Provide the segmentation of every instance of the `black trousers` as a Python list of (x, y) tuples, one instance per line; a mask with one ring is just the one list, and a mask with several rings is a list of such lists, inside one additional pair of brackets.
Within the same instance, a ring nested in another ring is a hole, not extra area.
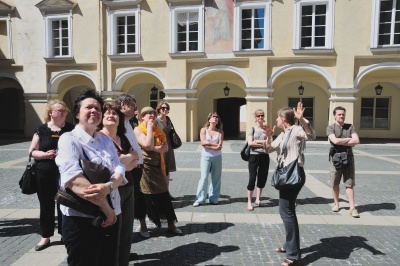
[(296, 208), (295, 204), (297, 197), (305, 182), (305, 173), (303, 168), (300, 168), (304, 177), (301, 186), (291, 189), (279, 190), (279, 211), (285, 228), (286, 236), (286, 241), (283, 247), (286, 251), (287, 258), (296, 260), (301, 259), (299, 226), (296, 214)]
[(72, 216), (67, 216), (63, 215), (63, 240), (68, 254), (67, 261), (69, 266), (98, 266), (102, 265), (107, 266), (117, 266), (118, 254), (119, 231), (121, 223), (120, 215), (117, 216), (117, 222), (109, 228), (94, 227), (91, 222), (93, 218), (88, 218)]
[(269, 168), (270, 159), (269, 154), (250, 154), (248, 163), (249, 175), (249, 180), (247, 188), (249, 191), (253, 191), (255, 187), (256, 181), (257, 179), (257, 188), (264, 188), (267, 180)]
[(147, 212), (146, 202), (144, 196), (144, 195), (141, 191), (140, 186), (140, 182), (142, 175), (143, 169), (141, 168), (134, 168), (131, 172), (133, 176), (134, 184), (134, 218), (139, 220), (141, 219), (145, 219)]
[[(55, 211), (54, 211), (56, 203), (54, 198), (57, 192), (59, 185), (59, 173), (58, 168), (54, 161), (45, 160), (47, 161), (41, 163), (39, 159), (36, 164), (37, 182), (38, 188), (37, 195), (39, 200), (40, 206), (40, 221), (41, 235), (44, 239), (50, 237), (54, 235), (55, 223)], [(57, 203), (58, 225), (58, 233), (61, 234), (62, 230), (62, 223), (61, 212), (58, 204)]]

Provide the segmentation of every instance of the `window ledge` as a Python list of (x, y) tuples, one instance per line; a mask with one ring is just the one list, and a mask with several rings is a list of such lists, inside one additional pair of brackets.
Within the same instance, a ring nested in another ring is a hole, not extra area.
[(129, 60), (127, 59), (142, 59), (142, 58), (141, 54), (124, 54), (122, 55), (108, 55), (109, 59), (113, 61), (124, 61), (125, 59)]
[(326, 53), (334, 53), (334, 49), (329, 49), (321, 48), (323, 49), (317, 48), (309, 48), (305, 49), (293, 49), (293, 53), (296, 54), (309, 54)]
[(370, 51), (373, 53), (391, 53), (396, 52), (397, 54), (400, 50), (400, 46), (393, 46), (389, 47), (380, 47), (370, 48)]
[(74, 58), (69, 56), (70, 57), (44, 57), (44, 59), (48, 62), (66, 61), (70, 61), (74, 60)]
[(171, 58), (186, 57), (204, 57), (205, 55), (205, 53), (203, 52), (179, 52), (177, 53), (169, 53), (169, 54)]
[(240, 50), (236, 51), (234, 51), (232, 52), (236, 55), (268, 55), (272, 54), (272, 51), (270, 50)]

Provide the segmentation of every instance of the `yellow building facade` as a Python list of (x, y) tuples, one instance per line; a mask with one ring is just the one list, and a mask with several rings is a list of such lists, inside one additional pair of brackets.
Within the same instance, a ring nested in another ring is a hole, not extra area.
[(49, 99), (63, 99), (70, 108), (77, 94), (84, 88), (94, 88), (108, 101), (123, 93), (134, 95), (139, 108), (155, 104), (162, 99), (168, 101), (171, 107), (170, 116), (181, 138), (186, 141), (196, 141), (209, 113), (215, 111), (221, 116), (227, 138), (237, 138), (240, 133), (240, 122), (244, 119), (248, 130), (254, 123), (254, 110), (264, 109), (268, 123), (275, 124), (276, 111), (283, 106), (294, 106), (300, 99), (306, 107), (305, 117), (311, 121), (319, 137), (325, 137), (326, 126), (333, 121), (332, 110), (339, 105), (347, 109), (346, 122), (354, 124), (361, 138), (400, 138), (400, 124), (397, 115), (400, 111), (400, 68), (400, 19), (395, 15), (400, 13), (400, 0), (357, 0), (345, 1), (323, 0), (137, 0), (0, 0), (0, 106), (5, 122), (0, 124), (0, 136), (20, 135), (31, 136), (35, 128), (42, 123), (46, 104)]

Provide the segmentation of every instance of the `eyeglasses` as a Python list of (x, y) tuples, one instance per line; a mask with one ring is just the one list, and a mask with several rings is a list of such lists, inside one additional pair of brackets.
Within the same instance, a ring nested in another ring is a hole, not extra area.
[(165, 111), (166, 110), (170, 110), (170, 108), (168, 107), (161, 107), (160, 109)]
[(266, 115), (256, 115), (256, 117), (264, 117)]
[(68, 111), (64, 109), (53, 109), (52, 111), (60, 113), (68, 113)]

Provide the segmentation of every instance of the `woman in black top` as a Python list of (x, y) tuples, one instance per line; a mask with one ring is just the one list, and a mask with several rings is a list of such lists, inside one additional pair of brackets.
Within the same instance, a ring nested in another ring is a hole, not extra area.
[[(59, 186), (59, 172), (54, 160), (57, 154), (57, 148), (59, 137), (65, 132), (71, 131), (74, 125), (64, 122), (69, 111), (65, 103), (59, 100), (51, 100), (47, 105), (44, 118), (46, 122), (37, 128), (34, 134), (29, 150), (36, 162), (37, 182), (38, 189), (37, 193), (40, 204), (40, 225), (42, 238), (35, 248), (36, 252), (42, 250), (48, 247), (50, 243), (50, 237), (54, 235), (55, 221), (55, 202), (54, 198)], [(61, 211), (57, 203), (58, 219), (58, 233), (61, 234)]]

